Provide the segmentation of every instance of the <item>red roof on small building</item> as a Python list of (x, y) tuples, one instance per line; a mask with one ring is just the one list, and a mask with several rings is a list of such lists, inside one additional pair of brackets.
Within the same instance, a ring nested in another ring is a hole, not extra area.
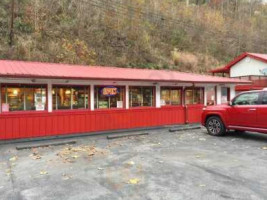
[(230, 70), (232, 66), (233, 66), (240, 61), (246, 57), (250, 57), (263, 62), (267, 63), (267, 54), (263, 54), (253, 53), (246, 52), (242, 54), (226, 65), (226, 66), (211, 70), (210, 72), (213, 73), (229, 73)]
[(20, 61), (0, 60), (0, 77), (25, 78), (34, 78), (57, 79), (72, 79), (95, 80), (108, 80), (131, 81), (158, 81), (179, 82), (202, 83), (238, 83), (236, 84), (245, 83), (249, 83), (251, 82), (238, 79), (218, 77), (188, 73), (166, 70), (135, 69), (131, 68), (104, 67), (98, 66), (88, 66), (76, 65), (62, 64), (50, 63), (32, 62)]

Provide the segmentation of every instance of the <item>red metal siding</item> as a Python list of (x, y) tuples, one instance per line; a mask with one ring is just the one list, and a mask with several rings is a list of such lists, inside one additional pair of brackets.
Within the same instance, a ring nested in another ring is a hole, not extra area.
[(203, 111), (204, 105), (200, 104), (198, 105), (188, 105), (187, 108), (187, 122), (190, 123), (200, 123), (201, 121), (201, 115)]
[[(185, 124), (185, 108), (181, 106), (172, 106), (174, 107), (152, 108), (140, 108), (116, 110), (101, 110), (91, 111), (87, 110), (79, 111), (59, 111), (51, 113), (45, 112), (34, 112), (12, 113), (4, 113), (0, 114), (0, 140), (48, 136), (80, 133), (101, 131), (121, 129), (136, 128), (167, 125), (180, 124)], [(190, 107), (188, 111), (189, 113), (189, 122), (200, 122), (200, 107)], [(203, 107), (201, 106), (201, 112)]]

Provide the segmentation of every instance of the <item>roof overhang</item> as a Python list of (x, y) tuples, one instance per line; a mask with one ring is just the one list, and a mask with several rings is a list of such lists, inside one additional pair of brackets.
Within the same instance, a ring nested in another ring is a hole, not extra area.
[(10, 61), (0, 60), (0, 77), (11, 78), (21, 78), (44, 79), (58, 79), (81, 80), (92, 80), (133, 81), (156, 82), (190, 83), (224, 84), (248, 84), (252, 82), (244, 80), (231, 78), (217, 77), (205, 75), (166, 70), (135, 69), (131, 68), (104, 67), (98, 66), (91, 66), (71, 65), (67, 64), (47, 63), (34, 62), (16, 61)]

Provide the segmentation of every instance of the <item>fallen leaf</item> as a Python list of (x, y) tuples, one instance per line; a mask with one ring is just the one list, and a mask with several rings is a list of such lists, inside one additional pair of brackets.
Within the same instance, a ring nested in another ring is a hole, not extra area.
[(6, 173), (9, 177), (11, 174), (11, 169), (7, 169), (6, 172)]
[(126, 164), (130, 165), (135, 165), (135, 162), (133, 161), (131, 161)]
[(205, 156), (203, 155), (197, 155), (194, 157), (199, 158), (203, 158)]
[(206, 185), (204, 184), (200, 184), (199, 187), (206, 187)]
[(200, 141), (206, 141), (206, 139), (204, 138), (199, 138)]
[(72, 158), (76, 159), (80, 157), (78, 155), (74, 155), (73, 154)]
[(31, 158), (35, 160), (38, 160), (42, 158), (38, 153), (34, 153), (30, 155)]
[(19, 158), (16, 156), (14, 156), (10, 158), (9, 161), (13, 161), (12, 162), (17, 160)]
[(98, 170), (104, 170), (104, 168), (102, 168), (98, 167)]
[(43, 170), (39, 172), (41, 173), (39, 174), (43, 175), (47, 175), (48, 173), (48, 172)]
[(267, 146), (261, 148), (264, 150), (267, 150)]
[(136, 178), (132, 178), (134, 179), (130, 179), (128, 183), (131, 184), (138, 184), (140, 181), (140, 179)]
[(62, 173), (62, 179), (64, 180), (68, 180), (72, 178), (71, 176), (64, 173), (63, 175)]

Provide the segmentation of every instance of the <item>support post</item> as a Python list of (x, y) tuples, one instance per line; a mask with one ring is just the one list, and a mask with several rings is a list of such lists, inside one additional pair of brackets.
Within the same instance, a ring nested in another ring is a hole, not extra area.
[(161, 107), (160, 96), (160, 85), (156, 85), (156, 107), (159, 108)]
[(129, 85), (126, 85), (125, 88), (125, 103), (126, 109), (129, 109)]
[(48, 112), (52, 112), (53, 110), (53, 101), (52, 103), (53, 98), (52, 89), (52, 84), (50, 80), (47, 85), (48, 97)]
[(217, 88), (216, 91), (217, 92), (216, 96), (217, 100), (216, 98), (217, 105), (221, 105), (221, 87), (222, 86), (218, 85), (215, 87)]
[(94, 110), (94, 85), (90, 85), (90, 109), (93, 110)]
[(235, 85), (231, 85), (230, 88), (230, 100), (231, 100), (235, 97), (236, 93), (235, 89)]
[(204, 89), (204, 106), (207, 106), (207, 90), (208, 86), (205, 86)]

